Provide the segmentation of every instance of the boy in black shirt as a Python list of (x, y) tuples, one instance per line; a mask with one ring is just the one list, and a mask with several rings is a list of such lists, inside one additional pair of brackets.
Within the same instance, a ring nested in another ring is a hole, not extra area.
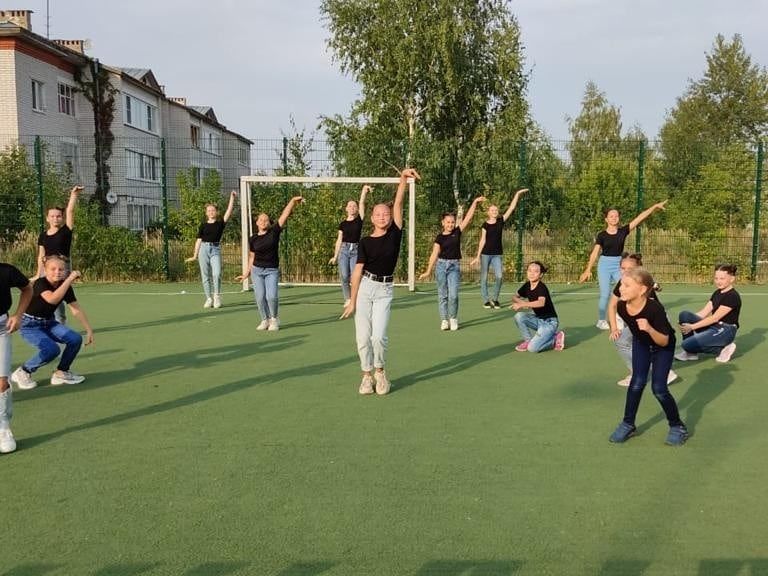
[(81, 275), (77, 270), (66, 274), (66, 264), (59, 256), (47, 257), (45, 263), (45, 275), (34, 282), (32, 299), (22, 320), (20, 332), (25, 341), (38, 349), (37, 353), (18, 368), (11, 376), (11, 380), (21, 389), (32, 389), (38, 385), (30, 376), (39, 368), (56, 358), (60, 353), (59, 344), (63, 343), (65, 347), (57, 367), (50, 380), (52, 385), (77, 384), (83, 381), (84, 377), (70, 371), (70, 366), (75, 359), (83, 342), (83, 336), (54, 319), (54, 311), (62, 302), (66, 302), (86, 330), (85, 346), (93, 342), (93, 332), (86, 315), (78, 303), (71, 285)]
[[(12, 390), (7, 380), (10, 372), (11, 352), (11, 333), (18, 329), (22, 315), (26, 309), (32, 297), (32, 288), (26, 276), (13, 266), (5, 263), (0, 263), (0, 454), (13, 452), (16, 448), (16, 443), (10, 427), (10, 421), (13, 413)], [(15, 312), (12, 316), (8, 314), (12, 304), (11, 287), (19, 288), (21, 295)]]

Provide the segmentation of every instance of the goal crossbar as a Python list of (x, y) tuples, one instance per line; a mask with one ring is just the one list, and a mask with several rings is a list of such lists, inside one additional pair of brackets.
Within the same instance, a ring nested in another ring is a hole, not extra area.
[[(242, 265), (245, 270), (248, 264), (249, 246), (248, 241), (253, 232), (253, 218), (250, 185), (255, 183), (264, 184), (349, 184), (399, 184), (399, 177), (348, 177), (326, 176), (279, 176), (253, 175), (240, 177), (241, 236)], [(406, 285), (410, 291), (415, 291), (415, 179), (408, 177), (407, 250), (408, 256), (407, 281)], [(248, 290), (248, 278), (243, 279), (243, 290)]]

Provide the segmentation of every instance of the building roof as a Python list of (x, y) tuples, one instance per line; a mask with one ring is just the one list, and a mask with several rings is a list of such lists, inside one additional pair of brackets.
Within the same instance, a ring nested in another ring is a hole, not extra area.
[(118, 68), (122, 73), (159, 92), (163, 92), (163, 88), (159, 83), (151, 70), (146, 68)]

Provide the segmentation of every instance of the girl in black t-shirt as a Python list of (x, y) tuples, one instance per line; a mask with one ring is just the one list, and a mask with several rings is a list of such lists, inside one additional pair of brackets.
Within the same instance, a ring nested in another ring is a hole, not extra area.
[(329, 260), (329, 264), (334, 265), (338, 262), (340, 278), (345, 307), (349, 301), (351, 293), (350, 280), (357, 261), (358, 247), (362, 232), (363, 222), (365, 215), (365, 198), (372, 188), (368, 185), (363, 185), (359, 201), (349, 200), (346, 205), (346, 219), (339, 224), (333, 257)]
[(635, 421), (641, 398), (650, 372), (652, 392), (662, 406), (670, 427), (666, 442), (670, 445), (681, 445), (688, 439), (688, 431), (680, 418), (677, 405), (668, 388), (667, 381), (673, 358), (675, 343), (675, 335), (662, 305), (648, 296), (654, 285), (653, 277), (640, 267), (625, 272), (621, 279), (620, 293), (621, 299), (617, 306), (618, 313), (633, 334), (632, 363), (632, 376), (626, 397), (624, 418), (609, 438), (610, 442), (619, 443), (624, 442), (636, 433)]
[(524, 283), (513, 297), (513, 302), (510, 307), (516, 311), (514, 318), (524, 340), (515, 347), (516, 351), (536, 353), (551, 348), (560, 351), (564, 349), (565, 339), (565, 333), (559, 329), (559, 321), (548, 287), (540, 280), (547, 269), (540, 261), (531, 261), (526, 270), (528, 281)]
[[(84, 377), (69, 370), (83, 344), (88, 345), (93, 342), (93, 331), (85, 313), (77, 301), (71, 284), (81, 275), (78, 271), (67, 272), (65, 262), (58, 256), (47, 257), (45, 263), (45, 275), (34, 282), (32, 299), (23, 317), (20, 330), (21, 337), (38, 350), (36, 354), (21, 365), (10, 377), (19, 388), (26, 389), (34, 388), (37, 384), (31, 376), (37, 369), (55, 359), (60, 353), (59, 344), (65, 345), (56, 369), (49, 380), (52, 385), (77, 384), (83, 381)], [(55, 319), (54, 314), (55, 308), (62, 302), (68, 303), (70, 309), (86, 330), (86, 338)]]
[[(632, 333), (623, 321), (617, 314), (617, 307), (620, 300), (620, 280), (613, 289), (607, 309), (607, 316), (610, 327), (609, 338), (614, 344), (619, 354), (624, 361), (630, 372), (628, 376), (616, 383), (620, 386), (628, 388), (632, 375)], [(629, 271), (643, 266), (642, 255), (638, 253), (633, 254), (623, 253), (621, 259), (620, 268), (622, 276)], [(657, 293), (661, 288), (657, 284), (649, 292), (647, 297), (658, 301)], [(668, 379), (669, 385), (677, 379), (677, 374), (670, 369)]]
[(716, 354), (716, 361), (723, 363), (729, 362), (736, 349), (735, 336), (738, 329), (741, 304), (740, 295), (733, 287), (737, 270), (736, 265), (724, 264), (715, 267), (714, 282), (717, 289), (702, 309), (696, 313), (684, 311), (679, 314), (680, 329), (683, 336), (682, 345), (683, 350), (675, 356), (678, 360), (686, 361), (698, 359), (698, 353)]
[(593, 266), (598, 260), (598, 279), (600, 293), (598, 307), (598, 320), (596, 326), (607, 331), (610, 327), (606, 319), (606, 312), (611, 290), (616, 282), (620, 281), (620, 261), (626, 238), (632, 231), (657, 210), (664, 210), (667, 200), (653, 205), (639, 214), (627, 225), (619, 226), (620, 216), (617, 209), (609, 209), (605, 215), (606, 229), (598, 233), (586, 267), (578, 281), (582, 283), (591, 279)]
[(419, 276), (419, 280), (423, 280), (429, 277), (434, 267), (437, 284), (438, 303), (441, 322), (441, 330), (458, 330), (458, 292), (460, 281), (461, 243), (461, 233), (471, 221), (478, 203), (485, 201), (485, 196), (478, 196), (472, 203), (460, 224), (456, 225), (456, 216), (451, 212), (444, 213), (441, 218), (442, 232), (436, 236), (428, 263), (427, 270)]
[[(522, 194), (528, 191), (527, 187), (517, 191), (503, 216), (499, 216), (499, 207), (495, 205), (490, 205), (487, 212), (488, 217), (482, 226), (480, 239), (478, 247), (477, 256), (471, 261), (470, 265), (475, 266), (480, 262), (480, 289), (484, 308), (488, 309), (492, 308), (499, 309), (501, 306), (498, 300), (501, 288), (503, 271), (502, 260), (503, 249), (502, 244), (503, 228), (515, 209)], [(494, 272), (494, 284), (492, 294), (488, 290), (488, 272), (492, 268)]]
[(418, 173), (413, 168), (405, 168), (400, 174), (400, 179), (391, 209), (387, 204), (374, 205), (371, 215), (373, 230), (370, 236), (362, 238), (359, 245), (358, 259), (351, 279), (351, 297), (342, 314), (342, 319), (355, 314), (355, 327), (357, 348), (362, 372), (362, 378), (358, 392), (363, 395), (372, 394), (385, 395), (391, 390), (385, 369), (388, 340), (387, 331), (393, 294), (394, 271), (398, 259), (402, 237), (404, 192), (409, 178), (420, 179)]
[(204, 308), (221, 308), (221, 278), (222, 264), (220, 243), (227, 222), (231, 217), (237, 192), (233, 190), (230, 195), (228, 206), (222, 218), (218, 218), (218, 207), (214, 204), (207, 204), (205, 208), (206, 219), (199, 227), (192, 257), (186, 259), (186, 263), (198, 260), (205, 297)]
[(279, 245), (281, 233), (295, 206), (304, 202), (303, 196), (295, 196), (288, 201), (276, 223), (272, 225), (269, 216), (265, 213), (260, 213), (256, 220), (256, 233), (249, 238), (249, 256), (247, 266), (236, 279), (241, 281), (250, 276), (254, 292), (256, 302), (261, 318), (256, 330), (264, 330), (275, 331), (279, 330), (278, 303), (279, 259)]

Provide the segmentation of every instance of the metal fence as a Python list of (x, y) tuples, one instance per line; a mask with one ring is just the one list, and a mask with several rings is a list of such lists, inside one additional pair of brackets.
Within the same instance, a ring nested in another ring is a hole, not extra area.
[[(575, 280), (584, 268), (596, 233), (602, 228), (603, 210), (616, 206), (626, 223), (653, 202), (670, 199), (666, 211), (652, 216), (629, 236), (626, 249), (643, 253), (646, 264), (661, 282), (708, 282), (715, 262), (736, 262), (742, 276), (761, 283), (768, 278), (767, 235), (761, 188), (765, 173), (762, 143), (702, 159), (695, 150), (672, 161), (663, 157), (657, 143), (621, 141), (587, 145), (573, 142), (509, 142), (493, 153), (476, 152), (458, 165), (448, 146), (433, 143), (388, 148), (403, 151), (388, 157), (371, 153), (369, 172), (365, 161), (346, 162), (324, 141), (299, 142), (289, 139), (255, 139), (249, 150), (226, 149), (225, 142), (210, 150), (156, 137), (116, 139), (106, 163), (109, 171), (97, 173), (97, 152), (92, 138), (36, 135), (4, 139), (0, 137), (0, 257), (31, 273), (34, 269), (37, 236), (45, 224), (46, 207), (65, 202), (69, 186), (81, 182), (85, 188), (76, 224), (72, 260), (91, 280), (196, 280), (197, 266), (183, 263), (195, 242), (173, 226), (184, 188), (193, 195), (214, 181), (221, 191), (222, 207), (228, 190), (238, 188), (239, 177), (251, 173), (356, 176), (391, 176), (407, 157), (423, 174), (417, 190), (417, 271), (424, 270), (443, 211), (464, 209), (475, 195), (484, 194), (503, 211), (517, 188), (529, 187), (504, 233), (504, 267), (507, 280), (521, 280), (527, 260), (538, 259), (549, 264), (551, 281)], [(297, 190), (324, 207), (307, 210), (309, 221), (290, 230), (281, 246), (283, 281), (336, 282), (335, 269), (327, 263), (333, 253), (336, 225), (344, 216), (343, 205), (359, 192), (349, 187), (327, 187)], [(469, 265), (477, 250), (484, 209), (466, 229), (463, 240), (463, 280), (476, 282), (480, 273)], [(223, 252), (225, 277), (232, 278), (240, 272), (239, 225), (229, 226)], [(255, 207), (276, 217), (284, 199), (298, 191), (282, 186)], [(108, 216), (99, 221), (94, 195), (108, 193)], [(391, 199), (391, 188), (374, 191), (373, 202)]]

